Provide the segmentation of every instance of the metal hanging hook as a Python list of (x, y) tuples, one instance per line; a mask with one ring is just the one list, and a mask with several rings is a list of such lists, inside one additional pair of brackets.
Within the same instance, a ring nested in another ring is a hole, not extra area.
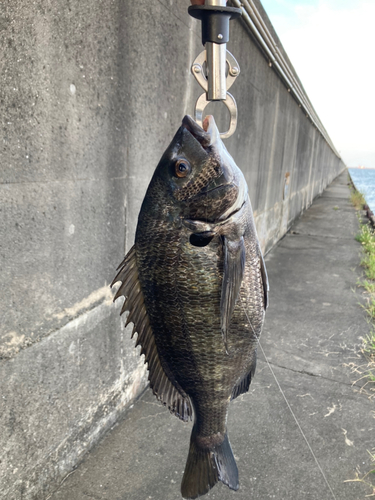
[[(226, 65), (227, 69), (226, 84), (226, 94), (224, 99), (222, 99), (229, 111), (230, 115), (230, 121), (229, 128), (226, 132), (220, 133), (221, 138), (225, 139), (231, 136), (235, 132), (237, 123), (237, 106), (234, 97), (227, 91), (233, 84), (240, 73), (240, 68), (238, 63), (232, 54), (228, 51), (226, 51)], [(206, 52), (204, 49), (197, 57), (193, 63), (191, 69), (192, 73), (199, 84), (205, 91), (198, 99), (195, 106), (195, 120), (201, 127), (203, 123), (203, 112), (205, 108), (213, 99), (208, 98), (209, 81), (204, 71), (204, 65), (206, 61)]]
[[(206, 5), (190, 6), (188, 11), (191, 16), (202, 21), (202, 43), (206, 49), (193, 61), (192, 72), (198, 82), (205, 91), (197, 100), (195, 108), (195, 121), (202, 126), (203, 111), (210, 101), (224, 101), (230, 113), (230, 123), (228, 131), (220, 134), (223, 139), (231, 136), (236, 129), (237, 121), (237, 106), (233, 96), (227, 92), (240, 72), (239, 66), (235, 58), (226, 49), (226, 44), (229, 40), (229, 19), (241, 16), (241, 9), (226, 6), (226, 0), (206, 0)], [(207, 75), (203, 69), (206, 62)]]

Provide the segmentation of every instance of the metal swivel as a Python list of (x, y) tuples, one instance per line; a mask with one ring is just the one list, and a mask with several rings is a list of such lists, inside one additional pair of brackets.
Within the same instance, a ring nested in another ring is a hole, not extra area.
[[(202, 22), (202, 43), (205, 47), (204, 51), (196, 58), (192, 65), (192, 72), (198, 82), (205, 91), (197, 100), (195, 108), (195, 121), (202, 126), (203, 111), (210, 101), (224, 101), (230, 113), (230, 123), (228, 131), (220, 134), (223, 139), (229, 137), (234, 133), (237, 123), (237, 107), (233, 96), (227, 92), (240, 72), (239, 66), (233, 55), (226, 50), (226, 44), (229, 40), (229, 20), (241, 16), (241, 9), (226, 6), (226, 0), (206, 0), (206, 4), (201, 6), (190, 6), (188, 10), (189, 14)], [(206, 72), (203, 70), (206, 65)]]

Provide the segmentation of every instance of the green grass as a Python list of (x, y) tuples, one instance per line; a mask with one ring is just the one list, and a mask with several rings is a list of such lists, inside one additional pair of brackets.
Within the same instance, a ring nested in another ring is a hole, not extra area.
[[(362, 341), (361, 351), (367, 362), (360, 367), (356, 367), (356, 371), (360, 374), (360, 379), (363, 384), (361, 391), (368, 395), (369, 399), (375, 399), (375, 231), (369, 223), (363, 223), (361, 214), (358, 211), (358, 217), (360, 224), (360, 230), (355, 239), (361, 243), (363, 251), (361, 266), (364, 268), (365, 278), (358, 281), (359, 286), (363, 287), (366, 300), (364, 308), (368, 316), (370, 327), (370, 331)], [(350, 481), (357, 481), (366, 485), (370, 489), (369, 494), (365, 497), (375, 497), (375, 487), (373, 483), (375, 472), (375, 455), (374, 451), (369, 453), (373, 468), (363, 476), (356, 474), (356, 479)], [(366, 203), (363, 194), (353, 188), (351, 191), (350, 199), (356, 210), (363, 210), (365, 203)]]
[(371, 293), (369, 294), (375, 293), (375, 282), (373, 281), (364, 280), (359, 282), (358, 283), (358, 284), (364, 287), (366, 291), (366, 292)]
[(365, 203), (365, 199), (362, 193), (354, 189), (352, 189), (351, 192), (350, 199), (356, 210), (358, 210), (362, 209), (366, 202)]
[[(368, 224), (361, 224), (359, 234), (356, 236), (356, 240), (361, 243), (363, 248), (364, 254), (362, 259), (361, 264), (364, 268), (366, 276), (369, 280), (375, 281), (375, 233), (372, 227)], [(374, 283), (368, 283), (366, 290), (367, 292), (369, 286), (375, 286)]]
[[(370, 326), (370, 332), (366, 337), (362, 339), (362, 352), (366, 358), (367, 366), (363, 369), (361, 378), (366, 380), (367, 391), (370, 396), (375, 398), (375, 232), (369, 223), (363, 223), (359, 214), (360, 230), (355, 239), (362, 244), (363, 256), (361, 261), (361, 265), (364, 269), (366, 279), (358, 281), (358, 285), (364, 288), (366, 301), (364, 307), (369, 319)], [(363, 195), (357, 191), (352, 190), (351, 196), (351, 200), (354, 206), (358, 209), (363, 208), (365, 201)]]
[(369, 363), (368, 366), (368, 378), (373, 382), (375, 382), (375, 332), (373, 329), (363, 340), (362, 350), (366, 357)]
[(356, 236), (356, 240), (361, 243), (363, 251), (363, 257), (361, 261), (361, 265), (364, 269), (365, 274), (367, 279), (362, 280), (357, 283), (364, 288), (366, 296), (366, 303), (364, 307), (369, 317), (369, 321), (372, 326), (370, 332), (363, 341), (362, 350), (366, 357), (369, 363), (368, 377), (370, 381), (375, 383), (375, 231), (370, 225), (361, 223), (359, 234)]

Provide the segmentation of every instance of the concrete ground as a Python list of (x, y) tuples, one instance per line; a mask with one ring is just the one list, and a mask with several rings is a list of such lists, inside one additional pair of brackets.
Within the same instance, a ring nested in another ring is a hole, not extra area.
[[(359, 275), (360, 245), (353, 239), (359, 227), (356, 216), (349, 200), (346, 171), (334, 181), (293, 226), (291, 230), (268, 255), (266, 259), (270, 282), (270, 303), (262, 336), (257, 372), (248, 394), (242, 395), (232, 403), (228, 423), (228, 432), (240, 473), (240, 488), (236, 493), (221, 484), (216, 485), (205, 498), (219, 500), (277, 499), (286, 500), (362, 500), (373, 491), (363, 483), (350, 481), (372, 469), (368, 451), (375, 446), (374, 404), (355, 382), (361, 376), (352, 369), (365, 362), (359, 353), (360, 338), (370, 331), (363, 311), (360, 306), (362, 291), (355, 286)], [(148, 389), (112, 430), (50, 498), (54, 500), (179, 500), (180, 484), (189, 446), (190, 424), (183, 424), (158, 403)]]

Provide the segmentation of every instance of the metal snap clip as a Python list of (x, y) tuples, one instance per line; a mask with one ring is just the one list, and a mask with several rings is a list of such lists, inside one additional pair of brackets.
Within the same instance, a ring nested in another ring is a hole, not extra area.
[(230, 115), (230, 122), (228, 130), (226, 132), (220, 133), (221, 138), (225, 139), (229, 137), (235, 132), (237, 124), (237, 106), (234, 97), (229, 93), (227, 91), (233, 84), (240, 73), (240, 68), (238, 63), (232, 54), (228, 51), (226, 51), (226, 66), (225, 91), (222, 98), (218, 99), (209, 99), (208, 96), (209, 87), (208, 80), (204, 70), (204, 64), (207, 63), (207, 53), (205, 49), (197, 57), (193, 63), (191, 69), (192, 73), (205, 92), (198, 99), (195, 106), (195, 120), (201, 127), (203, 120), (203, 112), (205, 108), (211, 101), (222, 100), (228, 108)]

